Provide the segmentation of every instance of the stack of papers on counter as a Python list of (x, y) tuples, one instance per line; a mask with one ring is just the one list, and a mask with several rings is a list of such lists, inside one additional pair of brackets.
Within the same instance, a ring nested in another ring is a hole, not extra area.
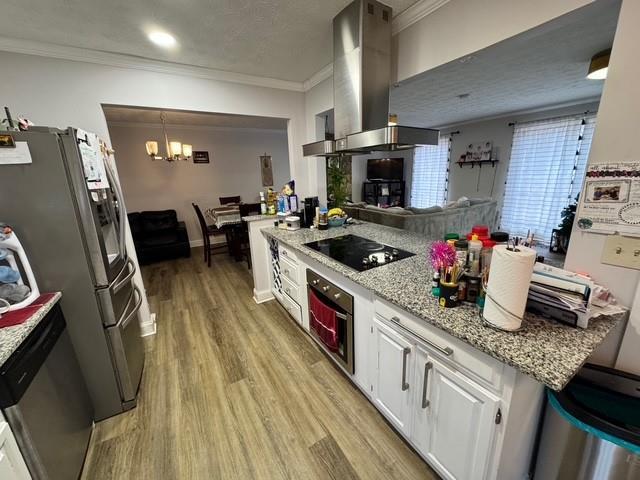
[(541, 315), (576, 327), (587, 328), (590, 319), (602, 315), (608, 315), (622, 312), (626, 310), (618, 305), (604, 304), (596, 305), (591, 301), (593, 292), (601, 287), (594, 283), (589, 277), (548, 265), (536, 263), (532, 276), (528, 295), (527, 310)]

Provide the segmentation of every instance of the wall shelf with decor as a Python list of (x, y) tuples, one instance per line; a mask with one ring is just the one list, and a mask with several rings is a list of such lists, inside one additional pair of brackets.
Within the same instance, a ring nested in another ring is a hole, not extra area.
[(490, 164), (493, 168), (498, 161), (499, 160), (496, 159), (492, 160), (480, 160), (460, 161), (456, 162), (460, 167), (461, 168), (467, 165), (471, 165), (471, 168), (474, 168), (475, 165), (478, 165), (481, 169), (483, 164)]

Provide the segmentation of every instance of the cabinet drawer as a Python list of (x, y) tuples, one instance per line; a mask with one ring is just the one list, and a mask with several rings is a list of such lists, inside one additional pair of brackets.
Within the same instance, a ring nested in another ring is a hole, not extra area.
[(297, 263), (297, 257), (296, 255), (291, 248), (281, 243), (279, 243), (279, 255), (280, 259), (284, 258), (288, 260), (293, 264), (296, 265)]
[(279, 300), (281, 304), (294, 319), (295, 319), (297, 323), (301, 324), (302, 320), (302, 315), (300, 306), (294, 301), (286, 294), (283, 294)]
[(280, 267), (282, 278), (287, 278), (296, 286), (300, 285), (297, 263), (293, 263), (286, 258), (280, 258)]
[(293, 300), (300, 305), (300, 290), (297, 284), (294, 284), (286, 275), (281, 277), (282, 280), (283, 292), (289, 296)]
[(466, 343), (444, 332), (422, 320), (383, 301), (376, 299), (374, 307), (376, 314), (387, 321), (401, 332), (411, 334), (431, 352), (449, 362), (451, 367), (462, 370), (473, 378), (497, 391), (502, 390), (504, 364)]

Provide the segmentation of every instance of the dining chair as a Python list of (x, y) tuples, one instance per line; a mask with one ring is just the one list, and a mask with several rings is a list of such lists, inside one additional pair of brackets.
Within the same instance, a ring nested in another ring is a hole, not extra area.
[[(236, 247), (241, 257), (245, 257), (247, 262), (248, 268), (252, 270), (252, 264), (251, 260), (249, 235), (247, 222), (243, 221), (242, 224), (237, 227), (236, 232), (235, 241), (238, 243)], [(261, 212), (261, 203), (250, 203), (248, 204), (241, 204), (239, 207), (241, 219), (242, 218), (253, 215), (259, 215)]]
[(230, 196), (226, 197), (219, 197), (219, 201), (221, 205), (236, 204), (240, 204), (241, 202), (241, 196)]
[[(211, 255), (225, 253), (222, 249), (226, 250), (228, 249), (227, 240), (227, 234), (214, 225), (207, 225), (207, 224), (201, 210), (197, 204), (191, 203), (197, 215), (203, 239), (204, 255), (204, 260), (210, 268), (211, 264)], [(216, 242), (212, 245), (211, 238), (221, 237), (225, 237), (225, 243)]]

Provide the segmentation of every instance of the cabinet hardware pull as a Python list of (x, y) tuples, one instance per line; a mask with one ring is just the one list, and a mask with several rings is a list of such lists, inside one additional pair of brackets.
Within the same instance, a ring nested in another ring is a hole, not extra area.
[(410, 354), (411, 350), (408, 346), (403, 349), (403, 356), (402, 377), (402, 391), (405, 391), (409, 389), (409, 384), (406, 380), (407, 360), (408, 355)]
[(440, 352), (447, 356), (453, 355), (453, 349), (449, 347), (442, 347), (420, 335), (417, 334), (402, 324), (400, 318), (394, 316), (391, 317), (391, 321), (407, 332), (430, 346)]
[(288, 274), (290, 273), (288, 269), (285, 269), (284, 272), (286, 275), (290, 275)]
[(422, 391), (422, 408), (424, 409), (430, 406), (430, 402), (427, 398), (427, 389), (428, 385), (429, 373), (433, 366), (432, 362), (426, 362), (424, 368), (423, 393)]
[(497, 425), (501, 423), (502, 416), (501, 409), (499, 408), (496, 414), (495, 419), (495, 424)]

